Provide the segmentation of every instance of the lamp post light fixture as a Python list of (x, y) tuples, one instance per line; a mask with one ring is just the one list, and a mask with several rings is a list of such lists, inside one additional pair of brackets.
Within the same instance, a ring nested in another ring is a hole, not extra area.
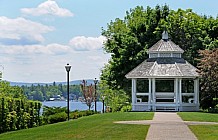
[(70, 118), (69, 115), (70, 111), (69, 106), (69, 74), (71, 67), (68, 63), (65, 67), (65, 68), (67, 72), (67, 95), (68, 93), (67, 102), (68, 116), (68, 122)]
[(105, 96), (102, 96), (103, 109), (102, 111), (104, 114), (104, 107), (105, 109), (104, 104)]
[(95, 86), (95, 93), (94, 97), (95, 103), (95, 112), (97, 112), (97, 103), (96, 105), (97, 98), (97, 94), (96, 90), (97, 86), (96, 86), (98, 82), (99, 81), (95, 78), (94, 82)]

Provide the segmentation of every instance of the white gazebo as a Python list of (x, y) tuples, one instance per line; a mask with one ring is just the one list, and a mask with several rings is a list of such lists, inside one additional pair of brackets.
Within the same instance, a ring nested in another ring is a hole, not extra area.
[(165, 30), (162, 35), (162, 39), (155, 44), (148, 50), (149, 58), (143, 62), (127, 74), (125, 78), (132, 79), (132, 111), (199, 111), (199, 75), (196, 71), (197, 69), (181, 57), (184, 51), (177, 45), (168, 38), (168, 34)]

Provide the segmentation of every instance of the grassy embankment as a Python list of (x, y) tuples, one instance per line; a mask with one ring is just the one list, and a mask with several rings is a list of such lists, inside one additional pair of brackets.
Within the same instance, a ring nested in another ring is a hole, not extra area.
[(116, 124), (112, 123), (115, 121), (138, 120), (149, 120), (153, 118), (153, 112), (130, 112), (128, 113), (111, 113), (92, 115), (94, 116), (83, 117), (76, 120), (72, 120), (68, 122), (64, 122), (55, 124), (47, 125), (29, 129), (11, 132), (0, 134), (0, 140), (47, 140), (45, 139), (54, 140), (68, 140), (81, 139), (94, 140), (98, 139), (103, 140), (103, 139), (108, 140), (106, 139), (115, 140), (130, 140), (135, 139), (140, 140), (140, 139), (144, 140), (146, 136), (149, 126), (147, 125), (136, 125), (120, 124)]
[[(192, 131), (197, 137), (200, 140), (218, 140), (218, 125), (189, 125), (189, 127)], [(179, 112), (178, 115), (185, 121), (193, 121), (210, 122), (218, 122), (218, 114), (209, 113), (197, 112)]]

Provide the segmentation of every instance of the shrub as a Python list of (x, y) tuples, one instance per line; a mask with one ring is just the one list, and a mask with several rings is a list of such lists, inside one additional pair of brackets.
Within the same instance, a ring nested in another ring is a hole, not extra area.
[(86, 116), (92, 115), (97, 113), (99, 112), (94, 112), (93, 110), (89, 110), (81, 111), (76, 110), (70, 113), (70, 119), (76, 119), (81, 117)]
[[(60, 114), (64, 112), (66, 115), (67, 111), (67, 108), (65, 107), (53, 107), (43, 106), (43, 114), (42, 112), (43, 120), (43, 125), (47, 124), (56, 123), (55, 121), (53, 122), (54, 121), (50, 121), (50, 118), (54, 119), (53, 118), (58, 120), (58, 118), (56, 117), (59, 117), (54, 115), (59, 114)], [(61, 121), (63, 120), (61, 119), (60, 119)], [(65, 118), (64, 122), (66, 120)]]
[(65, 107), (53, 107), (43, 106), (43, 115), (44, 117), (48, 117), (48, 116), (56, 114), (56, 113), (65, 112), (67, 113), (67, 108)]
[(65, 112), (61, 112), (59, 113), (58, 113), (51, 115), (48, 117), (48, 121), (50, 124), (60, 122), (66, 121), (67, 119), (67, 114)]
[(72, 114), (71, 112), (70, 119), (77, 119), (79, 117), (79, 113), (77, 112), (73, 112)]
[(125, 107), (124, 105), (121, 109), (121, 112), (128, 112), (132, 110), (132, 106), (130, 105), (126, 105)]
[(209, 108), (208, 111), (210, 113), (218, 113), (218, 107), (214, 107), (216, 108)]

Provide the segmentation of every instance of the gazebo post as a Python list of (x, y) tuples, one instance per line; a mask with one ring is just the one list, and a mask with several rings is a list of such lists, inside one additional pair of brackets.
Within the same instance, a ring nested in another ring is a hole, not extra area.
[(152, 94), (151, 91), (152, 93), (151, 87), (152, 89), (151, 85), (151, 81), (152, 83), (151, 78), (148, 78), (149, 82), (149, 99), (148, 106), (149, 104), (148, 109), (151, 110), (152, 110), (152, 106), (151, 97), (152, 99), (151, 94)]
[(182, 80), (183, 79), (179, 78), (179, 107), (178, 111), (183, 111), (181, 110), (182, 106)]
[(178, 111), (178, 78), (175, 78), (174, 81), (174, 87), (175, 97), (176, 99), (175, 98), (176, 107), (176, 111)]
[(196, 105), (196, 109), (199, 110), (199, 106), (198, 108), (199, 104), (199, 79), (197, 78), (195, 79), (194, 80), (194, 94), (195, 94), (194, 98), (194, 102)]
[(132, 79), (132, 111), (135, 111), (135, 107), (136, 97), (136, 79)]
[(156, 97), (155, 92), (156, 92), (155, 85), (156, 87), (155, 82), (155, 78), (152, 78), (152, 97), (153, 97), (152, 101), (153, 99), (152, 104), (152, 110), (155, 111), (156, 110), (155, 107), (155, 102), (156, 104), (155, 97)]
[(196, 83), (197, 85), (197, 80), (195, 78), (194, 80), (194, 103), (197, 104), (197, 86)]
[(196, 89), (197, 95), (197, 110), (199, 110), (199, 78), (197, 78), (196, 87), (197, 85)]

